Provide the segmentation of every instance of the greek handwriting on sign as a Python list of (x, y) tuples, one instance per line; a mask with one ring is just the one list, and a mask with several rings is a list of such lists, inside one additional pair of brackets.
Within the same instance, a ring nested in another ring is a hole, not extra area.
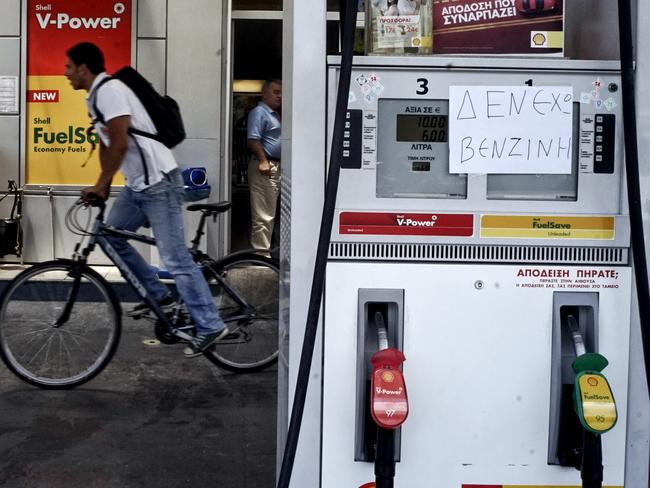
[(523, 86), (450, 86), (449, 146), (450, 150), (450, 173), (499, 174), (571, 174), (574, 142), (573, 137), (573, 88), (565, 86)]

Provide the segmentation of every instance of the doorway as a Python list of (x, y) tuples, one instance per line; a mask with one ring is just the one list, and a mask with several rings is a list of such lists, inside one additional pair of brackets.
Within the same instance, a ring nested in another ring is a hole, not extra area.
[[(229, 113), (226, 117), (229, 125), (230, 173), (230, 197), (233, 205), (231, 211), (227, 242), (231, 252), (250, 248), (250, 205), (247, 173), (251, 154), (247, 146), (246, 130), (248, 113), (256, 106), (260, 98), (261, 85), (265, 79), (282, 79), (282, 22), (283, 16), (281, 0), (233, 0), (232, 5), (230, 44), (231, 66), (230, 80), (232, 89), (230, 95)], [(327, 29), (327, 54), (338, 54), (340, 46), (340, 26), (337, 0), (328, 0)], [(359, 0), (359, 16), (357, 20), (357, 36), (355, 44), (355, 54), (364, 54), (364, 0)]]
[(233, 12), (232, 37), (232, 59), (233, 73), (231, 108), (232, 106), (231, 129), (231, 199), (232, 203), (230, 233), (230, 250), (235, 251), (250, 248), (250, 209), (248, 181), (248, 164), (251, 158), (251, 153), (247, 146), (247, 115), (257, 104), (260, 99), (260, 92), (263, 80), (281, 78), (282, 70), (282, 23), (281, 12), (256, 11), (252, 17), (243, 12)]

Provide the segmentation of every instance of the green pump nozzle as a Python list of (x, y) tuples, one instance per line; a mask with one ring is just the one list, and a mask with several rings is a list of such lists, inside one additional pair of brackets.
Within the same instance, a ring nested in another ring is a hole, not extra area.
[(575, 316), (569, 315), (567, 320), (573, 339), (576, 357), (571, 366), (575, 373), (574, 404), (575, 410), (584, 429), (595, 434), (602, 434), (612, 429), (617, 422), (617, 412), (614, 397), (607, 379), (601, 372), (608, 364), (608, 360), (603, 356), (597, 353), (587, 353), (584, 344)]

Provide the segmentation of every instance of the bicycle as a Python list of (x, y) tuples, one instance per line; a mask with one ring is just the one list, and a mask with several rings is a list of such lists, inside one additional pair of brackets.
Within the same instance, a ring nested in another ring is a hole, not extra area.
[[(82, 237), (75, 247), (72, 259), (58, 259), (35, 265), (23, 271), (10, 282), (0, 297), (0, 358), (13, 373), (28, 383), (45, 389), (63, 389), (78, 386), (92, 379), (106, 367), (116, 351), (121, 336), (122, 312), (118, 295), (109, 282), (87, 264), (88, 257), (98, 244), (116, 266), (141, 300), (149, 306), (150, 312), (144, 316), (154, 322), (154, 334), (161, 343), (168, 344), (192, 341), (195, 329), (189, 314), (181, 302), (171, 311), (164, 312), (156, 301), (151, 298), (136, 276), (116, 252), (107, 238), (110, 234), (155, 246), (155, 238), (133, 232), (112, 228), (104, 223), (105, 206), (103, 202), (94, 204), (99, 210), (91, 227), (92, 212), (90, 206), (79, 200), (66, 213), (66, 228)], [(188, 211), (200, 211), (202, 215), (189, 248), (194, 260), (201, 268), (225, 323), (229, 326), (230, 332), (225, 338), (204, 351), (204, 355), (215, 364), (227, 370), (237, 372), (255, 372), (271, 366), (278, 359), (278, 288), (279, 266), (275, 260), (249, 251), (241, 251), (215, 260), (198, 249), (207, 219), (230, 209), (229, 201), (215, 204), (196, 204), (188, 206)], [(85, 226), (79, 223), (79, 212), (86, 208), (88, 216)]]

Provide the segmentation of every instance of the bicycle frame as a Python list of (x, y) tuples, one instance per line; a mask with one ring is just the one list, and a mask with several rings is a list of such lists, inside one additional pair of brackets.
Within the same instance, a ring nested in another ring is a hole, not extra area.
[[(89, 242), (84, 249), (75, 251), (75, 257), (74, 261), (80, 263), (80, 268), (87, 263), (87, 258), (94, 249), (97, 244), (121, 272), (123, 276), (139, 296), (151, 309), (159, 320), (163, 322), (171, 334), (185, 341), (191, 341), (193, 336), (178, 329), (160, 307), (156, 300), (151, 297), (144, 286), (131, 269), (114, 248), (107, 237), (109, 235), (119, 236), (150, 245), (156, 245), (155, 238), (134, 232), (110, 227), (104, 223), (105, 204), (101, 204), (90, 234)], [(230, 287), (222, 277), (215, 273), (214, 277), (219, 285), (242, 309), (244, 313), (223, 318), (224, 322), (233, 322), (249, 318), (254, 315), (254, 310), (238, 292)], [(66, 307), (55, 324), (60, 327), (68, 318), (80, 286), (81, 273), (79, 273), (75, 278)], [(201, 252), (198, 247), (207, 215), (203, 214), (196, 235), (192, 242), (190, 251), (195, 261), (212, 260), (208, 256)]]

